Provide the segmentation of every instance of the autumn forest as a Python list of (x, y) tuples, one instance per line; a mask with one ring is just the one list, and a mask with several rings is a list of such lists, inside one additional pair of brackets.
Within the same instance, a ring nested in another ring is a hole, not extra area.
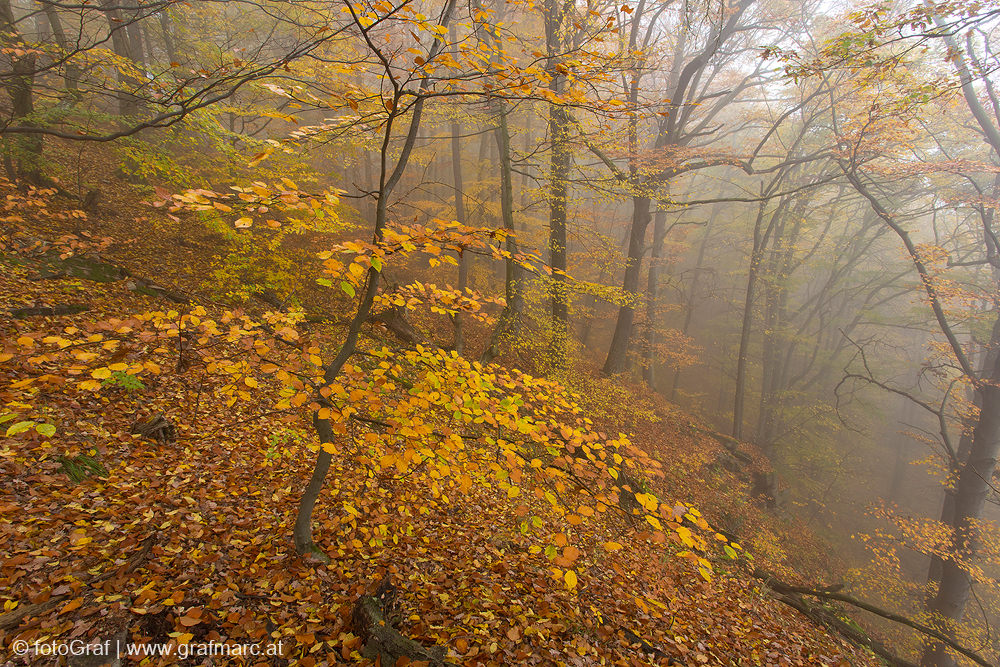
[(1000, 4), (994, 1), (586, 0), (0, 0), (0, 666), (131, 665), (580, 665), (996, 667), (1000, 662), (1000, 244), (995, 218), (1000, 199)]

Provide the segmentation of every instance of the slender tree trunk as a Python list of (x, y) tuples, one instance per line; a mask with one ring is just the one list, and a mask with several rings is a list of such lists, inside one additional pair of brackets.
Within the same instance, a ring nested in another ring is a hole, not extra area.
[(654, 230), (647, 284), (647, 302), (646, 327), (643, 354), (644, 361), (643, 368), (643, 379), (651, 389), (656, 390), (655, 352), (657, 328), (656, 323), (658, 308), (661, 267), (661, 262), (666, 233), (666, 210), (657, 210), (654, 217)]
[[(553, 361), (558, 368), (564, 366), (568, 331), (568, 295), (566, 278), (567, 264), (567, 199), (570, 159), (568, 121), (565, 110), (560, 105), (550, 104), (549, 127), (552, 145), (550, 172), (550, 232), (549, 236), (550, 264), (552, 271), (551, 303), (552, 319), (552, 337), (550, 345)], [(558, 79), (554, 77), (552, 86), (558, 95)]]
[[(417, 137), (426, 97), (421, 96), (411, 107), (409, 128), (394, 167), (389, 169), (389, 152), (393, 126), (400, 113), (400, 98), (393, 99), (393, 110), (386, 121), (380, 155), (380, 177), (375, 210), (374, 243), (382, 242), (387, 218), (388, 200), (404, 172)], [(335, 433), (328, 418), (322, 418), (317, 411), (312, 418), (321, 445), (313, 473), (300, 501), (293, 533), (293, 541), (298, 555), (320, 552), (313, 542), (311, 516), (332, 461)], [(371, 311), (378, 288), (381, 272), (373, 266), (367, 272), (367, 283), (357, 310), (350, 324), (347, 336), (335, 359), (324, 368), (323, 386), (328, 386), (334, 382), (345, 364), (355, 352), (361, 330)], [(447, 28), (457, 0), (450, 0), (442, 12), (441, 26)], [(316, 401), (323, 407), (329, 407), (329, 401), (318, 391)], [(437, 53), (441, 43), (436, 42), (430, 47), (429, 60)], [(428, 86), (425, 79), (421, 84)]]
[[(988, 351), (983, 360), (984, 377), (976, 391), (976, 404), (979, 408), (978, 419), (970, 437), (963, 435), (959, 445), (959, 460), (964, 462), (953, 492), (946, 494), (941, 519), (954, 530), (949, 551), (954, 557), (931, 563), (929, 575), (932, 582), (939, 576), (937, 594), (928, 607), (956, 625), (962, 622), (972, 588), (972, 578), (966, 568), (973, 564), (980, 541), (977, 522), (981, 519), (1000, 451), (1000, 317), (994, 324)], [(947, 653), (944, 645), (938, 642), (927, 644), (921, 663), (928, 667), (948, 667), (955, 664), (953, 656)], [(943, 627), (943, 631), (954, 634), (954, 627)], [(963, 447), (967, 447), (967, 457), (963, 458)]]
[[(952, 557), (944, 561), (937, 595), (931, 604), (931, 610), (941, 615), (946, 621), (956, 625), (962, 622), (972, 588), (972, 579), (967, 568), (973, 565), (980, 544), (979, 525), (1000, 451), (1000, 362), (994, 361), (990, 374), (977, 390), (981, 398), (981, 407), (977, 424), (973, 432), (971, 449), (959, 477), (954, 496), (953, 534), (950, 551)], [(954, 664), (954, 658), (945, 652), (945, 645), (937, 641), (926, 646), (922, 664), (931, 667), (943, 667)], [(950, 635), (955, 633), (954, 625), (944, 628)], [(991, 341), (991, 345), (1000, 345), (1000, 339)]]
[[(530, 206), (530, 201), (531, 197), (529, 193), (531, 177), (531, 167), (527, 164), (522, 164), (521, 175), (521, 208), (522, 214), (521, 229), (522, 235), (526, 235), (528, 228), (528, 218), (527, 213)], [(525, 121), (523, 154), (526, 156), (531, 154), (533, 137), (532, 136), (532, 121), (533, 111), (529, 106), (524, 114)]]
[[(36, 56), (21, 43), (22, 37), (16, 23), (10, 0), (0, 0), (0, 43), (11, 49), (5, 56), (9, 63), (11, 76), (6, 77), (6, 91), (11, 100), (11, 113), (21, 126), (37, 127), (31, 117), (34, 112), (34, 104), (33, 89), (36, 70)], [(41, 184), (40, 159), (43, 148), (43, 141), (40, 135), (33, 133), (24, 133), (15, 140), (17, 164), (16, 173), (18, 177), (23, 175), (36, 184)], [(26, 51), (25, 55), (16, 55), (15, 48)]]
[[(44, 11), (52, 30), (53, 35), (62, 53), (63, 58), (70, 58), (75, 48), (74, 44), (71, 44), (64, 30), (58, 11), (52, 2), (45, 0), (40, 0), (39, 3)], [(76, 105), (80, 98), (79, 84), (80, 76), (80, 71), (78, 67), (67, 61), (64, 65), (64, 85), (68, 94), (63, 102), (70, 106)]]
[[(559, 104), (549, 103), (549, 133), (551, 142), (549, 190), (549, 263), (552, 270), (551, 295), (552, 336), (550, 342), (550, 353), (557, 368), (565, 365), (566, 339), (568, 332), (568, 297), (566, 280), (567, 216), (567, 198), (570, 160), (568, 119), (565, 109)], [(562, 29), (565, 16), (565, 6), (561, 0), (546, 0), (544, 13), (547, 55), (547, 70), (550, 77), (550, 89), (555, 96), (562, 95), (566, 77), (560, 69), (565, 67), (560, 60), (563, 43)]]
[[(971, 419), (964, 421), (956, 455), (957, 461), (952, 464), (950, 475), (956, 483), (960, 473), (959, 464), (967, 459), (972, 447), (975, 424)], [(943, 525), (953, 526), (955, 518), (955, 484), (951, 482), (945, 490), (940, 518)], [(1000, 345), (992, 344), (981, 357), (980, 376), (984, 377), (988, 369), (995, 365), (1000, 354)], [(944, 562), (940, 557), (934, 556), (931, 561), (928, 571), (928, 583), (940, 584)], [(1000, 341), (1000, 317), (995, 321), (990, 341)], [(977, 411), (981, 411), (982, 405), (982, 395), (978, 392), (973, 392), (972, 402)]]
[[(694, 301), (697, 295), (701, 270), (715, 217), (719, 214), (721, 203), (715, 203), (712, 207), (708, 217), (704, 235), (700, 244), (686, 308), (682, 331), (682, 335), (688, 335), (693, 317), (694, 307)], [(681, 368), (675, 369), (670, 396), (671, 402), (676, 402), (681, 374)]]
[(505, 242), (505, 295), (506, 303), (488, 344), (479, 361), (484, 365), (491, 363), (500, 353), (503, 340), (516, 337), (524, 307), (523, 298), (522, 269), (515, 259), (518, 251), (514, 233), (512, 175), (510, 153), (510, 142), (505, 101), (497, 99), (493, 101), (496, 106), (498, 122), (494, 132), (500, 159), (501, 188), (500, 193), (503, 228), (508, 231)]
[[(135, 22), (135, 18), (127, 19), (123, 17), (122, 10), (116, 5), (115, 0), (100, 0), (100, 4), (106, 17), (112, 42), (112, 47), (116, 55), (130, 61), (141, 69), (141, 61), (136, 62), (135, 44), (136, 40), (130, 36), (128, 21)], [(117, 75), (120, 123), (123, 127), (128, 124), (130, 120), (139, 115), (140, 107), (140, 101), (136, 93), (141, 84), (133, 75), (119, 71)]]
[(614, 335), (602, 373), (607, 377), (624, 371), (629, 347), (636, 303), (640, 297), (639, 290), (639, 283), (641, 272), (641, 261), (644, 250), (645, 235), (651, 218), (650, 211), (650, 198), (642, 196), (633, 197), (633, 214), (623, 286), (624, 296), (631, 301), (620, 306)]
[(742, 441), (743, 435), (744, 409), (746, 392), (748, 356), (753, 314), (753, 307), (756, 296), (756, 286), (761, 262), (772, 228), (781, 215), (789, 199), (782, 200), (777, 209), (772, 215), (766, 231), (762, 230), (766, 202), (761, 203), (755, 222), (753, 234), (753, 244), (748, 271), (747, 284), (743, 313), (739, 351), (737, 357), (736, 385), (734, 395), (734, 408), (732, 437)]
[[(453, 177), (456, 221), (463, 227), (467, 225), (465, 213), (461, 153), (461, 124), (453, 121), (450, 126), (451, 136), (452, 169)], [(461, 312), (456, 312), (453, 318), (454, 326), (454, 349), (461, 356), (464, 352), (464, 340), (463, 317)], [(464, 294), (467, 288), (468, 280), (468, 258), (465, 252), (460, 252), (458, 260), (458, 290)]]
[(172, 67), (176, 64), (180, 64), (177, 58), (172, 33), (172, 21), (169, 7), (163, 7), (159, 13), (160, 27), (164, 42), (164, 48), (169, 61), (168, 64)]

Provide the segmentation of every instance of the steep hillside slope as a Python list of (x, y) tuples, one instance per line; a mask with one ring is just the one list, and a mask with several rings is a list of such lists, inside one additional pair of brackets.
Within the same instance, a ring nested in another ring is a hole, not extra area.
[[(107, 640), (166, 649), (152, 664), (325, 665), (360, 661), (364, 643), (378, 633), (357, 620), (358, 599), (380, 584), (395, 627), (453, 664), (636, 665), (874, 665), (874, 658), (815, 627), (750, 575), (755, 568), (814, 585), (837, 583), (838, 570), (806, 528), (752, 496), (768, 478), (767, 464), (752, 447), (720, 437), (641, 388), (581, 375), (574, 380), (575, 399), (597, 442), (631, 442), (629, 450), (650, 455), (645, 469), (629, 471), (636, 488), (596, 512), (583, 505), (573, 514), (540, 496), (516, 495), (501, 484), (454, 484), (425, 464), (395, 475), (375, 465), (354, 432), (337, 451), (314, 517), (316, 538), (330, 562), (298, 557), (289, 541), (298, 501), (312, 470), (316, 447), (307, 411), (274, 408), (265, 377), (246, 373), (245, 398), (232, 402), (214, 368), (185, 362), (185, 354), (201, 342), (176, 335), (174, 346), (143, 347), (150, 312), (165, 320), (194, 316), (247, 323), (261, 319), (264, 310), (226, 315), (204, 287), (209, 261), (202, 249), (169, 241), (146, 216), (93, 215), (83, 222), (46, 193), (20, 194), (3, 183), (7, 200), (0, 292), (3, 351), (0, 366), (1, 417), (7, 437), (0, 439), (0, 550), (7, 556), (0, 566), (0, 648), (11, 665), (56, 665), (59, 648)], [(687, 531), (662, 531), (620, 510), (653, 499), (675, 507)], [(198, 653), (225, 643), (276, 653), (251, 657)], [(309, 331), (316, 342), (342, 336), (336, 323), (316, 322)], [(96, 657), (69, 656), (70, 664), (100, 665)], [(100, 258), (78, 259), (99, 248)]]

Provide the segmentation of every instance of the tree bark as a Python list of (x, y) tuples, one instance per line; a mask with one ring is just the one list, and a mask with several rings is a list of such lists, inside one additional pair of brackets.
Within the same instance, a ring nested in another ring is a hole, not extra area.
[[(0, 0), (0, 43), (12, 50), (7, 55), (10, 65), (10, 74), (4, 77), (6, 90), (11, 100), (11, 110), (13, 118), (22, 119), (21, 126), (38, 127), (31, 118), (34, 113), (34, 79), (36, 71), (36, 55), (22, 43), (22, 37), (15, 18), (10, 0)], [(39, 160), (44, 146), (40, 134), (26, 133), (16, 141), (17, 176), (27, 176), (32, 182), (41, 183)], [(27, 52), (19, 56), (13, 51), (19, 47)]]
[(78, 67), (68, 61), (71, 57), (75, 48), (70, 42), (63, 27), (58, 11), (52, 2), (48, 0), (39, 0), (51, 27), (53, 35), (62, 53), (63, 58), (67, 59), (64, 65), (64, 83), (68, 96), (63, 100), (69, 106), (75, 105), (80, 99), (81, 95), (79, 89), (80, 71)]
[(642, 196), (633, 197), (633, 213), (623, 286), (624, 296), (631, 301), (620, 306), (613, 338), (602, 373), (607, 376), (618, 374), (624, 371), (630, 342), (636, 302), (640, 298), (639, 289), (639, 282), (641, 274), (641, 259), (644, 252), (645, 235), (651, 218), (650, 211), (650, 198)]
[[(451, 136), (452, 169), (454, 188), (454, 196), (456, 220), (463, 228), (467, 223), (464, 202), (464, 193), (462, 176), (461, 143), (460, 139), (462, 128), (461, 124), (453, 121), (450, 126)], [(454, 349), (461, 356), (464, 352), (464, 338), (463, 317), (461, 312), (456, 312), (453, 317), (454, 331)], [(468, 258), (465, 252), (460, 252), (458, 259), (458, 290), (464, 295), (468, 285)]]
[[(570, 160), (569, 141), (569, 121), (565, 110), (559, 104), (549, 103), (549, 134), (551, 139), (549, 195), (549, 263), (552, 270), (551, 295), (551, 326), (550, 354), (555, 367), (564, 367), (568, 330), (568, 298), (566, 278), (567, 220), (567, 198)], [(558, 70), (563, 65), (557, 60), (562, 49), (561, 31), (565, 13), (562, 0), (547, 0), (545, 6), (545, 26), (548, 58), (547, 69), (551, 79), (549, 87), (554, 95), (561, 95), (565, 84), (565, 75)]]
[[(761, 202), (755, 222), (753, 233), (753, 244), (750, 257), (743, 311), (739, 351), (737, 355), (737, 367), (734, 397), (734, 403), (733, 424), (731, 434), (734, 439), (741, 440), (743, 436), (744, 408), (745, 401), (748, 354), (754, 302), (756, 295), (756, 285), (759, 267), (763, 253), (763, 249), (766, 245), (766, 237), (760, 232), (764, 216), (765, 202)], [(772, 225), (776, 215), (772, 215), (771, 219)]]
[[(1000, 451), (1000, 361), (994, 360), (988, 376), (976, 389), (981, 402), (978, 421), (973, 432), (970, 451), (962, 469), (955, 490), (952, 526), (953, 534), (949, 551), (951, 556), (944, 560), (937, 594), (929, 608), (947, 620), (942, 630), (954, 638), (954, 624), (961, 624), (972, 589), (972, 578), (968, 570), (980, 546), (979, 525)], [(946, 652), (948, 647), (942, 642), (932, 642), (926, 647), (921, 663), (929, 667), (944, 667), (954, 664), (954, 658)], [(994, 327), (994, 335), (990, 345), (995, 349), (1000, 345), (1000, 336), (995, 335), (999, 328)]]
[[(137, 66), (141, 68), (141, 55), (137, 62), (135, 50), (137, 39), (130, 35), (130, 26), (134, 25), (137, 32), (137, 26), (138, 17), (125, 18), (120, 8), (116, 5), (114, 0), (101, 0), (100, 4), (107, 20), (113, 50), (117, 56), (127, 59)], [(117, 75), (120, 124), (124, 129), (140, 112), (140, 99), (136, 93), (141, 83), (133, 76), (119, 70)]]
[(645, 382), (652, 390), (656, 391), (655, 349), (657, 333), (656, 322), (658, 311), (660, 276), (662, 268), (661, 262), (666, 233), (666, 210), (657, 210), (654, 217), (654, 228), (650, 262), (648, 273), (646, 301), (647, 308), (646, 317), (646, 327), (643, 354), (643, 378)]
[(507, 232), (505, 240), (505, 297), (506, 303), (488, 344), (479, 361), (484, 365), (492, 362), (501, 353), (501, 344), (504, 339), (516, 336), (524, 309), (523, 294), (523, 271), (515, 258), (519, 254), (514, 234), (512, 176), (510, 153), (510, 142), (505, 101), (497, 99), (495, 103), (497, 111), (497, 122), (494, 132), (499, 153), (501, 184), (500, 196), (503, 227)]

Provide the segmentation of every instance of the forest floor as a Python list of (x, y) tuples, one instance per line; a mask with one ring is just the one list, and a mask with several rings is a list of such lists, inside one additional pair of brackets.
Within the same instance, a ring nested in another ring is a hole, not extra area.
[[(82, 218), (71, 215), (72, 202), (41, 194), (26, 197), (0, 182), (8, 207), (2, 220), (5, 250), (0, 257), (0, 311), (85, 303), (87, 312), (57, 316), (0, 317), (2, 427), (31, 422), (25, 429), (0, 438), (0, 588), (0, 665), (55, 665), (51, 647), (119, 638), (135, 645), (171, 645), (171, 655), (146, 660), (148, 664), (315, 666), (364, 662), (350, 616), (357, 600), (390, 574), (402, 604), (399, 631), (423, 644), (445, 647), (450, 663), (466, 665), (875, 665), (878, 661), (779, 602), (750, 572), (758, 566), (789, 581), (817, 586), (838, 582), (841, 572), (824, 545), (793, 517), (769, 510), (749, 495), (754, 473), (769, 469), (752, 445), (738, 444), (750, 461), (734, 465), (723, 438), (643, 388), (592, 378), (582, 385), (581, 403), (601, 431), (629, 431), (632, 442), (663, 463), (664, 476), (648, 481), (659, 497), (698, 508), (712, 525), (736, 533), (749, 557), (706, 552), (715, 572), (708, 582), (691, 563), (623, 521), (589, 523), (576, 564), (580, 585), (569, 589), (552, 576), (552, 565), (533, 534), (522, 531), (521, 507), (506, 494), (475, 485), (461, 496), (431, 498), (413, 477), (374, 477), (345, 447), (336, 455), (314, 517), (316, 542), (332, 558), (328, 564), (297, 556), (290, 541), (299, 498), (312, 470), (316, 448), (308, 414), (275, 412), (263, 401), (229, 405), (202, 371), (160, 367), (137, 384), (107, 383), (95, 392), (81, 389), (40, 351), (34, 357), (21, 354), (28, 338), (31, 345), (155, 310), (184, 309), (162, 297), (134, 291), (137, 276), (187, 296), (213, 313), (222, 309), (208, 288), (218, 237), (177, 239), (168, 219), (110, 176), (97, 211)], [(103, 261), (127, 268), (131, 275), (108, 283), (70, 276), (45, 278), (45, 265), (26, 239), (53, 241), (70, 233), (55, 249), (113, 240), (99, 252)], [(212, 641), (274, 649), (277, 655), (231, 658), (186, 655)], [(160, 414), (174, 424), (177, 436), (155, 441), (131, 433), (137, 421)], [(616, 552), (595, 547), (609, 542), (624, 545)], [(100, 665), (71, 657), (69, 664)]]

